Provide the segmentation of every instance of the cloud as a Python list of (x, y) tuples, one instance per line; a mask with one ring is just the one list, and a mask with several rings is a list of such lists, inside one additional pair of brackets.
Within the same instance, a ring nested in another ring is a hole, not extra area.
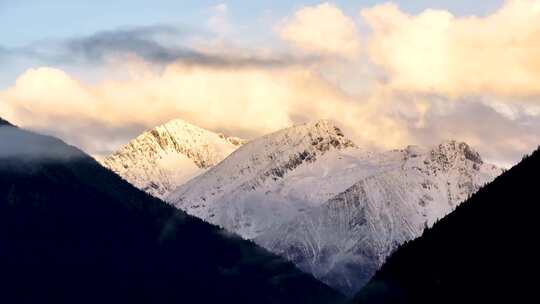
[(221, 3), (211, 7), (211, 15), (208, 21), (208, 28), (212, 31), (221, 35), (226, 35), (232, 32), (233, 27), (229, 19), (229, 10), (227, 4)]
[(203, 60), (200, 55), (185, 48), (175, 48), (162, 45), (157, 39), (158, 36), (167, 36), (176, 39), (183, 33), (179, 29), (167, 26), (153, 26), (149, 27), (145, 27), (126, 29), (121, 29), (110, 31), (103, 31), (83, 38), (71, 39), (62, 42), (62, 46), (65, 50), (68, 56), (61, 54), (61, 57), (69, 57), (81, 59), (91, 62), (104, 62), (109, 56), (131, 54), (137, 55), (151, 62), (165, 63), (181, 59), (192, 60)]
[[(151, 27), (116, 30), (62, 42), (61, 58), (82, 60), (104, 68), (99, 81), (84, 82), (70, 69), (48, 68), (30, 69), (18, 77), (16, 83), (0, 93), (0, 115), (16, 124), (58, 136), (92, 154), (103, 154), (111, 151), (145, 130), (175, 118), (181, 118), (211, 130), (247, 138), (252, 138), (298, 123), (324, 118), (333, 120), (360, 146), (386, 149), (402, 147), (411, 144), (434, 144), (449, 138), (468, 141), (490, 160), (509, 165), (532, 149), (540, 139), (536, 134), (540, 127), (540, 104), (534, 95), (540, 86), (534, 86), (539, 69), (534, 68), (538, 59), (530, 54), (537, 50), (533, 30), (537, 25), (534, 1), (514, 0), (506, 3), (498, 12), (486, 17), (456, 17), (446, 11), (428, 10), (415, 16), (404, 13), (394, 4), (379, 5), (361, 12), (370, 30), (362, 46), (354, 22), (333, 5), (327, 3), (302, 9), (279, 25), (281, 37), (302, 51), (280, 54), (270, 46), (262, 45), (263, 50), (234, 46), (229, 39), (184, 40), (185, 32), (177, 28)], [(228, 11), (225, 5), (213, 9), (215, 13)], [(120, 70), (123, 76), (113, 78)]]
[(15, 85), (0, 93), (0, 115), (18, 125), (58, 136), (94, 155), (110, 152), (145, 130), (175, 118), (181, 118), (208, 129), (242, 137), (253, 138), (298, 123), (325, 118), (333, 120), (360, 146), (386, 149), (403, 147), (410, 144), (432, 145), (449, 138), (468, 141), (488, 159), (506, 165), (518, 160), (523, 153), (529, 152), (540, 139), (533, 130), (540, 130), (540, 117), (526, 107), (509, 106), (502, 110), (489, 104), (490, 99), (481, 100), (471, 99), (455, 103), (444, 97), (400, 93), (387, 86), (375, 86), (364, 96), (349, 96), (335, 84), (327, 81), (314, 71), (297, 66), (266, 69), (255, 67), (241, 69), (220, 67), (171, 64), (163, 71), (145, 70), (145, 66), (135, 66), (130, 78), (122, 80), (107, 80), (90, 86), (57, 69), (51, 68), (31, 69), (19, 77)]
[(540, 95), (540, 10), (540, 0), (508, 0), (497, 12), (485, 17), (457, 17), (446, 11), (429, 9), (417, 15), (411, 15), (403, 12), (394, 4), (389, 3), (362, 10), (361, 15), (372, 30), (368, 43), (369, 54), (372, 61), (383, 68), (387, 74), (389, 85), (397, 89), (412, 92), (434, 93), (454, 97), (461, 97), (471, 95), (491, 95), (524, 97)]
[(421, 127), (410, 126), (409, 132), (414, 135), (417, 142), (425, 145), (434, 144), (434, 140), (445, 138), (452, 138), (467, 142), (474, 147), (479, 149), (484, 159), (502, 166), (508, 168), (520, 159), (523, 154), (529, 153), (538, 147), (540, 140), (540, 134), (534, 130), (540, 130), (540, 119), (536, 116), (528, 116), (524, 113), (515, 115), (526, 115), (516, 119), (510, 119), (503, 113), (498, 112), (490, 106), (479, 102), (468, 101), (453, 103), (443, 99), (429, 108), (423, 116), (425, 126)]
[[(65, 41), (62, 45), (65, 52), (60, 54), (60, 58), (78, 58), (93, 63), (97, 62), (102, 63), (111, 58), (131, 56), (139, 57), (148, 62), (159, 64), (167, 64), (175, 62), (180, 62), (187, 64), (218, 66), (243, 66), (260, 65), (264, 66), (285, 65), (295, 63), (295, 59), (289, 56), (282, 56), (266, 57), (255, 54), (244, 54), (240, 57), (229, 54), (211, 53), (184, 46), (178, 41), (185, 33), (174, 27), (162, 26), (154, 26), (120, 30), (100, 32), (87, 37)], [(178, 43), (170, 43), (175, 41)]]
[(333, 4), (325, 3), (311, 7), (305, 7), (297, 11), (292, 18), (287, 18), (278, 29), (280, 37), (305, 53), (326, 56), (338, 56), (348, 58), (356, 57), (360, 51), (361, 45), (358, 32), (354, 21)]
[(288, 54), (261, 54), (257, 52), (251, 52), (235, 53), (195, 47), (189, 44), (196, 38), (200, 41), (210, 41), (211, 33), (163, 25), (126, 28), (98, 32), (92, 35), (76, 38), (60, 40), (45, 40), (21, 47), (15, 48), (3, 48), (0, 44), (0, 62), (4, 60), (25, 59), (40, 62), (44, 65), (70, 65), (79, 64), (95, 66), (116, 63), (137, 58), (151, 64), (164, 66), (171, 63), (180, 62), (184, 64), (197, 65), (241, 67), (252, 66), (263, 66), (268, 67), (301, 64), (315, 60), (312, 58), (295, 56)]
[[(15, 85), (0, 93), (0, 113), (7, 119), (23, 126), (38, 130), (46, 130), (53, 134), (65, 134), (68, 129), (89, 153), (96, 153), (96, 145), (90, 146), (86, 142), (100, 141), (93, 137), (84, 139), (88, 136), (94, 136), (92, 128), (103, 130), (128, 127), (126, 126), (149, 128), (179, 117), (206, 128), (249, 137), (261, 135), (297, 123), (323, 118), (333, 119), (346, 127), (352, 136), (364, 143), (375, 143), (380, 146), (389, 146), (406, 139), (399, 130), (398, 124), (384, 118), (383, 113), (377, 113), (374, 104), (369, 101), (357, 102), (317, 74), (301, 67), (285, 67), (269, 69), (261, 69), (256, 67), (239, 69), (219, 67), (172, 64), (162, 71), (157, 72), (153, 70), (143, 71), (127, 80), (118, 81), (110, 80), (94, 85), (86, 85), (60, 70), (51, 68), (30, 69), (18, 78)], [(381, 132), (387, 135), (381, 138)]]

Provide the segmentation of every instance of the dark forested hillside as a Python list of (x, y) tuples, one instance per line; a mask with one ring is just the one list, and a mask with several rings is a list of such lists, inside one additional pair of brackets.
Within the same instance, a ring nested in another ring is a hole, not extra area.
[(401, 247), (386, 263), (367, 286), (356, 297), (354, 303), (497, 303), (503, 300), (510, 303), (531, 303), (538, 302), (538, 263), (539, 255), (538, 246), (540, 190), (540, 152), (536, 151), (516, 166), (482, 189), (454, 212), (442, 220), (420, 238)]
[(342, 299), (340, 295), (288, 263), (248, 242), (183, 213), (138, 190), (98, 164), (90, 157), (54, 138), (30, 133), (3, 123), (0, 130), (0, 303), (257, 303), (321, 303), (338, 302)]

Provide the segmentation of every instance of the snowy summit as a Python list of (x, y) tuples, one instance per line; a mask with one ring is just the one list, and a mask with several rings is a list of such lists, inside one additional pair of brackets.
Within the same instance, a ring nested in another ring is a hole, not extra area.
[(163, 199), (171, 191), (193, 177), (205, 171), (219, 162), (243, 144), (244, 140), (234, 137), (228, 137), (222, 134), (218, 134), (190, 124), (180, 119), (176, 119), (145, 132), (127, 144), (119, 150), (101, 161), (104, 166), (109, 168), (132, 184), (150, 194)]

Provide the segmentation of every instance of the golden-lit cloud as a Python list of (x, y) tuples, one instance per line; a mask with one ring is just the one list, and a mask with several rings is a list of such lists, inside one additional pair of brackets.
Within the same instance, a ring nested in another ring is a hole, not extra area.
[(359, 35), (354, 21), (343, 13), (339, 8), (334, 5), (328, 3), (324, 3), (316, 6), (305, 7), (297, 11), (294, 16), (285, 20), (278, 30), (280, 37), (299, 49), (309, 54), (313, 54), (323, 56), (340, 56), (348, 58), (357, 56), (361, 49), (361, 45), (359, 41)]
[[(300, 67), (286, 67), (266, 69), (256, 68), (230, 68), (173, 64), (161, 71), (143, 70), (131, 75), (129, 79), (104, 81), (94, 85), (86, 85), (57, 69), (47, 68), (31, 69), (19, 77), (15, 85), (0, 93), (0, 111), (5, 118), (26, 127), (49, 130), (55, 133), (67, 128), (78, 129), (93, 124), (114, 128), (130, 125), (139, 125), (150, 128), (175, 118), (181, 118), (211, 130), (226, 130), (234, 134), (262, 135), (296, 123), (319, 119), (333, 119), (343, 126), (353, 138), (361, 143), (392, 147), (407, 141), (406, 134), (397, 122), (387, 118), (379, 109), (377, 99), (370, 99), (360, 102), (347, 95), (334, 85), (326, 81), (316, 73)], [(77, 135), (84, 137), (84, 131)]]
[[(449, 138), (468, 141), (491, 159), (507, 164), (519, 159), (522, 153), (529, 152), (540, 140), (540, 66), (540, 0), (508, 0), (496, 13), (483, 17), (457, 17), (446, 11), (428, 10), (416, 15), (407, 14), (391, 3), (362, 10), (361, 17), (370, 30), (361, 39), (355, 21), (334, 5), (326, 3), (300, 9), (277, 25), (279, 37), (300, 52), (275, 48), (273, 44), (244, 47), (229, 40), (235, 33), (218, 33), (218, 39), (190, 39), (190, 44), (175, 48), (163, 44), (152, 37), (176, 33), (168, 27), (105, 32), (71, 42), (69, 52), (62, 55), (82, 56), (104, 71), (92, 83), (57, 68), (31, 68), (18, 77), (14, 84), (0, 92), (0, 116), (21, 126), (56, 135), (92, 153), (110, 152), (142, 131), (178, 117), (202, 127), (236, 136), (252, 138), (298, 123), (320, 119), (333, 119), (358, 145), (382, 148), (399, 148), (409, 144), (433, 144)], [(210, 19), (208, 24), (222, 28), (221, 21), (234, 24), (226, 4), (212, 7), (216, 19)]]
[(429, 9), (417, 15), (411, 15), (403, 12), (394, 4), (389, 3), (362, 10), (361, 15), (372, 30), (368, 44), (370, 58), (387, 72), (391, 86), (401, 90), (442, 94), (453, 97), (473, 95), (531, 96), (540, 94), (540, 25), (540, 0), (507, 0), (499, 10), (487, 17), (457, 17), (446, 11)]

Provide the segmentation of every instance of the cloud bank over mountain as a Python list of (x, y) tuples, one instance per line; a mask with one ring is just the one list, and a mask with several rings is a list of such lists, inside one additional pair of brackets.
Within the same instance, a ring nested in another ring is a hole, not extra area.
[[(336, 5), (327, 3), (302, 7), (274, 23), (272, 38), (263, 45), (247, 43), (227, 6), (215, 6), (204, 31), (181, 30), (168, 26), (145, 27), (103, 32), (58, 42), (45, 54), (43, 67), (35, 67), (21, 74), (15, 83), (0, 91), (0, 111), (4, 117), (17, 124), (60, 136), (94, 154), (112, 150), (140, 131), (179, 117), (206, 128), (250, 138), (297, 123), (323, 118), (334, 120), (359, 144), (387, 149), (413, 143), (432, 144), (449, 137), (466, 141), (477, 147), (486, 158), (503, 165), (513, 163), (539, 142), (540, 112), (540, 62), (537, 55), (540, 51), (540, 2), (535, 0), (507, 0), (498, 10), (485, 16), (456, 16), (447, 11), (428, 9), (417, 14), (408, 13), (391, 3), (365, 8), (358, 12), (345, 12)], [(57, 65), (53, 57), (75, 62), (84, 61), (89, 70), (99, 67), (97, 80), (87, 81), (84, 68), (72, 69)], [(0, 53), (15, 57), (16, 50), (0, 48)], [(19, 54), (35, 54), (28, 47)]]

